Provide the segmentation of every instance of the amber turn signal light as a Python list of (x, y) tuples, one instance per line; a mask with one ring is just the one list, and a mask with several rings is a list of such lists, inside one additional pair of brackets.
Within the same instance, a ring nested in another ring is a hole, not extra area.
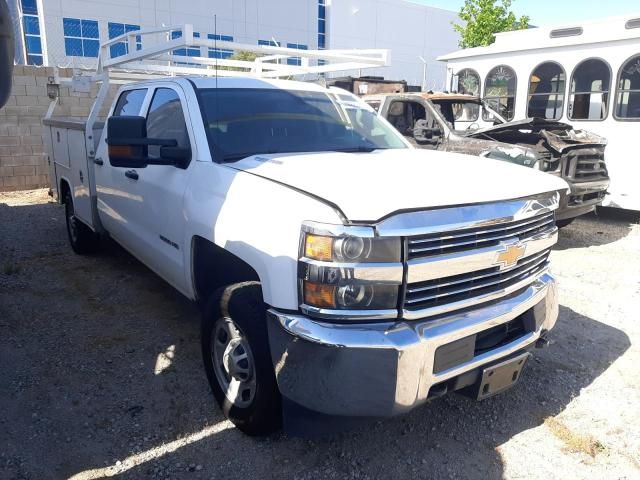
[(322, 236), (311, 234), (307, 234), (305, 238), (305, 246), (304, 253), (305, 257), (317, 260), (326, 261), (331, 261), (333, 257), (333, 244), (334, 240), (332, 237)]
[(335, 297), (335, 292), (336, 286), (321, 284), (305, 281), (303, 286), (304, 296), (304, 303), (307, 305), (322, 308), (336, 308)]

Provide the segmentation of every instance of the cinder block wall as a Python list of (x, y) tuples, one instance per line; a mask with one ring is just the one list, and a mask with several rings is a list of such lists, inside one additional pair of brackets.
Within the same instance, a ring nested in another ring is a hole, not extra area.
[[(47, 94), (48, 78), (55, 75), (53, 67), (17, 66), (14, 69), (12, 93), (5, 107), (0, 109), (0, 191), (6, 191), (44, 187), (49, 186), (47, 153), (44, 149), (42, 119), (46, 113), (51, 101)], [(97, 88), (94, 84), (91, 93), (74, 92), (68, 87), (61, 86), (59, 90), (59, 101), (53, 115), (82, 118), (87, 117), (97, 93)], [(101, 116), (105, 115), (118, 86), (113, 86)], [(73, 73), (72, 69), (58, 69), (58, 77), (71, 77)]]

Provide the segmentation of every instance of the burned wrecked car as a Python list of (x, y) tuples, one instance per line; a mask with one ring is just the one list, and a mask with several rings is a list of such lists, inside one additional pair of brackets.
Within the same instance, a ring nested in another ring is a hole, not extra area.
[(563, 178), (570, 185), (570, 193), (562, 199), (556, 218), (559, 226), (567, 225), (576, 217), (594, 210), (603, 200), (609, 184), (609, 178), (604, 158), (606, 139), (582, 130), (575, 130), (571, 125), (561, 122), (536, 118), (508, 122), (478, 97), (460, 94), (438, 93), (405, 93), (364, 97), (365, 102), (376, 104), (379, 115), (383, 116), (412, 143), (421, 148), (455, 152), (502, 160), (541, 170)]

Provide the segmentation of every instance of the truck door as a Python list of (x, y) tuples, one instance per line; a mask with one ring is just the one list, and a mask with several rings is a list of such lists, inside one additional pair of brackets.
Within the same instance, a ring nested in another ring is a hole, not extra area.
[[(161, 84), (152, 91), (145, 115), (147, 119), (147, 137), (154, 138), (176, 140), (178, 147), (190, 147), (192, 153), (191, 162), (186, 166), (162, 165), (149, 165), (144, 168), (135, 169), (135, 197), (126, 196), (123, 201), (131, 207), (127, 209), (127, 217), (136, 236), (135, 255), (181, 292), (186, 292), (184, 271), (185, 258), (184, 231), (185, 218), (183, 211), (183, 200), (191, 165), (195, 164), (196, 152), (184, 94), (181, 88), (173, 84)], [(160, 154), (160, 146), (148, 146), (148, 154), (149, 158), (158, 158)]]
[[(387, 108), (382, 111), (382, 115), (411, 143), (420, 148), (438, 149), (441, 144), (442, 138), (442, 129), (436, 118), (425, 107), (420, 101), (409, 99), (397, 98), (390, 101)], [(419, 142), (414, 138), (414, 128), (419, 125), (424, 126), (432, 130), (430, 138)]]
[[(140, 243), (140, 232), (130, 223), (131, 209), (138, 208), (141, 201), (140, 188), (137, 182), (131, 178), (131, 168), (112, 164), (108, 156), (108, 152), (103, 137), (97, 151), (94, 170), (95, 174), (97, 197), (97, 208), (101, 223), (111, 236), (129, 250), (137, 250), (136, 245)], [(143, 107), (148, 101), (147, 96), (149, 92), (149, 88), (135, 88), (121, 92), (111, 116), (139, 116), (143, 111)]]

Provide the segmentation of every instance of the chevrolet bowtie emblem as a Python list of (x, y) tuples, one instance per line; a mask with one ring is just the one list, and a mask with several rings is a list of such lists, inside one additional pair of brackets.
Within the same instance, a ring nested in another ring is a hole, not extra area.
[(516, 244), (504, 246), (505, 250), (499, 253), (497, 257), (496, 263), (500, 265), (501, 268), (505, 268), (510, 267), (514, 265), (524, 256), (525, 248), (523, 245)]

